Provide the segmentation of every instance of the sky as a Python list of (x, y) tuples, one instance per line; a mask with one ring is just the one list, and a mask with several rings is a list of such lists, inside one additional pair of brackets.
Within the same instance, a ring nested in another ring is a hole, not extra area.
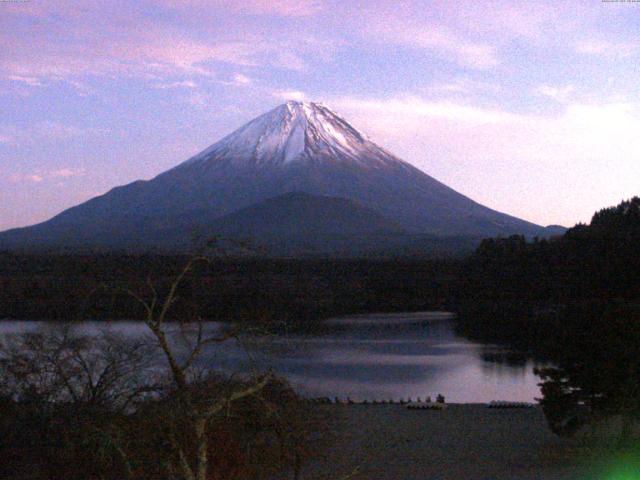
[(595, 211), (640, 193), (640, 2), (590, 0), (556, 1), (455, 0), (412, 1), (284, 0), (49, 0), (1, 0), (0, 13), (0, 230), (36, 223), (115, 187), (139, 179), (148, 179), (180, 163), (258, 115), (289, 99), (323, 102), (380, 145), (458, 191), (487, 206), (542, 225), (588, 222)]

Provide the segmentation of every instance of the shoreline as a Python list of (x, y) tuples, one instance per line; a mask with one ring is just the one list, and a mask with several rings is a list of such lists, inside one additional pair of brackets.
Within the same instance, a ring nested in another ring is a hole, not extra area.
[(537, 405), (527, 408), (490, 408), (484, 403), (451, 403), (443, 410), (413, 410), (397, 404), (320, 405), (314, 406), (325, 418), (333, 438), (320, 459), (307, 466), (303, 478), (341, 478), (348, 475), (352, 480), (412, 480), (435, 479), (468, 480), (573, 480), (577, 478), (588, 478), (586, 466), (580, 459), (586, 457), (578, 442), (557, 437), (548, 429), (541, 407)]

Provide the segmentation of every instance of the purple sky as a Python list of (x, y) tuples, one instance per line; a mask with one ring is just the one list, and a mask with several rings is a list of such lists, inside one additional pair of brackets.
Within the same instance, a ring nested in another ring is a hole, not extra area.
[(591, 1), (454, 1), (223, 0), (49, 1), (0, 1), (0, 230), (36, 223), (118, 185), (149, 178), (181, 162), (254, 117), (288, 99), (322, 101), (380, 144), (453, 188), (490, 207), (542, 224), (587, 222), (594, 211), (640, 193), (640, 3)]

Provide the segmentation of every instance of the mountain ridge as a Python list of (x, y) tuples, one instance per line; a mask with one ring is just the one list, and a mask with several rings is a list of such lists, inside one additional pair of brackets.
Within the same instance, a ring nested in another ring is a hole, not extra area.
[(489, 236), (517, 234), (547, 236), (545, 228), (483, 206), (447, 186), (380, 147), (324, 105), (313, 103), (287, 102), (252, 120), (196, 155), (151, 179), (113, 188), (105, 194), (66, 210), (47, 221), (33, 226), (0, 233), (0, 247), (10, 248), (23, 244), (108, 244), (111, 238), (114, 244), (129, 243), (143, 248), (145, 240), (178, 225), (184, 237), (192, 226), (213, 224), (219, 218), (268, 199), (292, 192), (302, 192), (316, 196), (337, 197), (354, 201), (401, 226), (408, 233), (441, 236)]

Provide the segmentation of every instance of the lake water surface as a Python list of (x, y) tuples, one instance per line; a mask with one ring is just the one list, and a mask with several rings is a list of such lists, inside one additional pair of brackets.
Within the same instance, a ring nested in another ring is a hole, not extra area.
[[(227, 372), (244, 371), (253, 367), (263, 370), (271, 369), (289, 380), (298, 392), (306, 396), (349, 397), (355, 400), (383, 400), (432, 396), (441, 393), (451, 402), (487, 402), (493, 400), (531, 401), (540, 396), (537, 377), (533, 372), (533, 363), (496, 347), (472, 342), (454, 334), (450, 315), (441, 311), (403, 314), (379, 314), (351, 316), (327, 321), (321, 334), (293, 334), (284, 336), (250, 337), (240, 346), (234, 342), (208, 348), (201, 359), (201, 365)], [(89, 333), (106, 328), (132, 336), (144, 335), (146, 326), (136, 322), (112, 322), (106, 327), (102, 322), (85, 322), (76, 327)], [(0, 325), (0, 335), (38, 328), (42, 324), (37, 322), (2, 321)], [(206, 328), (211, 331), (222, 329), (221, 324), (209, 323)]]

